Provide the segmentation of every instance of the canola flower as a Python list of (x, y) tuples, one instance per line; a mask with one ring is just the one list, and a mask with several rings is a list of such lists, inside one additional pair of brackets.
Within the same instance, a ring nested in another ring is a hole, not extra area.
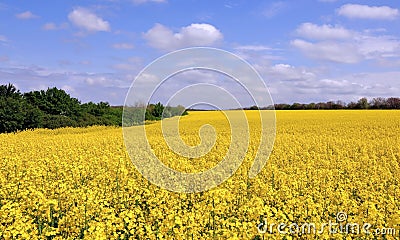
[[(250, 145), (243, 163), (234, 175), (224, 183), (209, 191), (200, 193), (173, 193), (151, 184), (134, 167), (124, 145), (121, 128), (111, 127), (68, 128), (53, 130), (41, 129), (10, 134), (0, 134), (0, 239), (232, 239), (374, 239), (382, 236), (337, 233), (307, 234), (303, 235), (272, 233), (261, 234), (256, 227), (264, 219), (276, 223), (301, 223), (308, 222), (321, 223), (335, 220), (337, 212), (347, 212), (347, 222), (363, 223), (368, 222), (375, 228), (391, 227), (400, 231), (400, 112), (396, 111), (322, 111), (277, 111), (277, 134), (273, 151), (265, 167), (258, 176), (250, 180), (247, 174), (257, 151), (254, 147), (259, 138), (258, 115), (256, 111), (246, 112), (251, 136)], [(229, 123), (220, 112), (192, 112), (180, 120), (180, 131), (183, 141), (192, 147), (200, 144), (199, 129), (205, 122), (215, 127), (216, 143), (206, 155), (195, 159), (185, 158), (171, 152), (161, 134), (160, 122), (146, 126), (149, 142), (155, 153), (165, 164), (174, 169), (187, 172), (203, 171), (216, 165), (228, 151), (230, 139)], [(396, 236), (384, 235), (388, 240), (400, 237), (398, 231)]]

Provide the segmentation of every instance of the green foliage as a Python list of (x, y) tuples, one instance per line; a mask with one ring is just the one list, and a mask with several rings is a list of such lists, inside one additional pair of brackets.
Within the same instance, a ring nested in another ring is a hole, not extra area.
[[(83, 127), (95, 125), (118, 126), (122, 126), (123, 107), (112, 107), (106, 102), (95, 103), (91, 102), (82, 104), (78, 99), (72, 97), (63, 90), (55, 88), (48, 88), (47, 90), (33, 91), (22, 94), (11, 84), (6, 85), (0, 85), (0, 133), (9, 132), (14, 132), (20, 130), (38, 128), (42, 127), (52, 129), (62, 127)], [(124, 126), (128, 126), (144, 124), (146, 120), (159, 120), (165, 117), (169, 117), (188, 114), (183, 106), (173, 107), (169, 106), (165, 107), (160, 103), (147, 105), (139, 104), (131, 108), (127, 108), (125, 112), (125, 121)]]
[(28, 92), (23, 95), (27, 102), (37, 107), (46, 114), (53, 115), (60, 115), (72, 117), (76, 117), (80, 113), (81, 109), (81, 105), (79, 101), (75, 98), (70, 97), (64, 90), (59, 89), (55, 88), (50, 88), (46, 90)]
[(23, 127), (25, 116), (24, 111), (24, 107), (23, 103), (19, 100), (11, 97), (6, 97), (8, 98), (2, 98), (0, 102), (0, 132), (13, 132), (24, 128)]
[(181, 105), (179, 105), (175, 107), (167, 106), (165, 108), (163, 114), (163, 118), (166, 118), (176, 116), (183, 116), (188, 114), (185, 107)]
[(152, 114), (154, 116), (158, 119), (161, 119), (162, 118), (163, 110), (164, 112), (164, 107), (159, 101), (158, 103), (154, 105), (154, 108)]
[[(355, 102), (346, 103), (342, 101), (332, 101), (315, 103), (301, 104), (303, 103), (283, 104), (275, 104), (274, 107), (277, 110), (289, 110), (312, 109), (400, 109), (400, 98), (395, 97), (385, 98), (380, 97), (374, 98), (370, 101), (364, 97)], [(263, 109), (269, 109), (267, 108), (260, 108)]]
[(359, 99), (358, 104), (357, 102), (358, 108), (362, 109), (366, 109), (370, 107), (369, 106), (368, 99), (364, 97), (364, 98)]
[(0, 85), (0, 99), (11, 98), (16, 99), (20, 99), (21, 97), (21, 93), (16, 88), (16, 87), (9, 83), (8, 85)]
[(24, 125), (22, 129), (32, 129), (36, 128), (43, 127), (43, 119), (45, 115), (41, 110), (36, 107), (33, 106), (27, 103), (25, 103), (25, 108)]
[(162, 119), (163, 115), (163, 112), (165, 107), (159, 102), (156, 104), (148, 104), (147, 109), (146, 107), (145, 119), (148, 120), (158, 120)]
[(156, 104), (148, 104), (146, 110), (145, 116), (145, 120), (159, 120), (164, 118), (168, 118), (170, 117), (187, 115), (188, 114), (184, 106), (180, 105), (176, 107), (169, 106), (165, 106), (159, 102)]
[(47, 128), (52, 129), (63, 127), (67, 127), (70, 126), (74, 127), (78, 126), (76, 121), (71, 119), (70, 117), (62, 115), (51, 115), (47, 114), (49, 115), (45, 115), (43, 123), (43, 127)]
[(126, 106), (123, 113), (124, 115), (124, 119), (123, 126), (128, 126), (141, 125), (146, 123), (146, 121), (155, 121), (170, 117), (186, 115), (188, 114), (184, 106), (178, 105), (177, 107), (165, 106), (159, 102), (156, 104), (150, 104), (144, 105), (146, 104), (137, 103), (132, 106)]
[(72, 97), (63, 90), (55, 88), (48, 88), (47, 90), (33, 91), (22, 94), (11, 84), (6, 85), (0, 85), (0, 133), (9, 132), (14, 132), (20, 130), (38, 128), (42, 127), (51, 129), (70, 126), (73, 127), (82, 127), (94, 125), (111, 125), (122, 126), (122, 107), (111, 107), (107, 102), (101, 102), (96, 104), (91, 102), (83, 104), (77, 99)]
[(37, 107), (33, 106), (26, 101), (21, 93), (13, 85), (9, 84), (7, 85), (0, 85), (0, 133), (5, 132), (13, 132), (24, 129), (29, 129), (39, 127), (41, 126), (41, 122), (43, 115), (41, 111)]

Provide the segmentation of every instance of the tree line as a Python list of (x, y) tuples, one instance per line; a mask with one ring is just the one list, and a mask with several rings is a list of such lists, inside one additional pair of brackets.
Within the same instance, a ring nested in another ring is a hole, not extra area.
[[(55, 87), (44, 90), (22, 93), (12, 84), (0, 85), (0, 133), (5, 133), (28, 129), (43, 128), (53, 129), (63, 127), (83, 127), (96, 125), (115, 126), (122, 126), (123, 106), (113, 107), (107, 102), (102, 102), (96, 103), (90, 102), (82, 104), (78, 99), (72, 97), (63, 90)], [(187, 113), (183, 106), (174, 107), (164, 106), (160, 103), (155, 104), (141, 104), (142, 114), (141, 119), (145, 114), (145, 120), (158, 120), (164, 117), (170, 117)], [(144, 124), (143, 120), (135, 124)]]
[(145, 124), (145, 121), (154, 121), (176, 116), (183, 116), (188, 114), (187, 110), (184, 106), (180, 105), (175, 107), (169, 106), (165, 106), (159, 102), (156, 104), (148, 104), (146, 105), (142, 103), (137, 103), (131, 106), (132, 105), (125, 106), (124, 111), (123, 126), (132, 126)]
[(365, 98), (361, 98), (356, 102), (346, 103), (342, 101), (333, 101), (313, 103), (300, 103), (296, 102), (292, 104), (281, 103), (279, 104), (274, 104), (274, 107), (271, 106), (267, 107), (262, 107), (260, 108), (256, 106), (253, 106), (243, 109), (248, 110), (266, 109), (285, 110), (304, 110), (311, 109), (309, 110), (316, 109), (314, 110), (323, 109), (400, 109), (400, 98), (393, 97), (387, 98), (378, 97), (370, 100), (364, 97)]

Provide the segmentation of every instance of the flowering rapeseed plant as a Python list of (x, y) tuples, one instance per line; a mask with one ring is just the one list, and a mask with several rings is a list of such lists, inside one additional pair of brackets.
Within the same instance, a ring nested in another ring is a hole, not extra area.
[[(126, 152), (120, 128), (108, 127), (68, 128), (53, 130), (42, 129), (0, 135), (0, 239), (253, 239), (261, 238), (284, 239), (299, 238), (294, 234), (267, 233), (263, 235), (258, 232), (257, 226), (264, 217), (270, 222), (281, 223), (326, 222), (335, 220), (336, 212), (343, 211), (349, 215), (347, 221), (361, 223), (368, 222), (374, 227), (393, 227), (400, 230), (400, 136), (400, 111), (277, 111), (277, 134), (274, 149), (263, 171), (255, 178), (249, 179), (247, 173), (257, 151), (253, 146), (257, 145), (260, 130), (257, 124), (259, 121), (257, 111), (247, 113), (251, 137), (250, 145), (243, 163), (234, 175), (221, 185), (207, 192), (186, 194), (169, 192), (150, 183), (136, 170)], [(180, 120), (180, 131), (183, 141), (192, 146), (200, 144), (199, 128), (206, 122), (215, 128), (216, 143), (206, 155), (193, 159), (181, 157), (170, 150), (162, 137), (159, 122), (146, 126), (149, 142), (155, 153), (166, 165), (177, 170), (189, 172), (203, 171), (216, 165), (228, 151), (230, 142), (229, 122), (218, 112), (192, 112)], [(354, 236), (341, 234), (331, 235), (326, 232), (319, 236), (305, 235), (301, 238), (373, 238), (373, 235)]]

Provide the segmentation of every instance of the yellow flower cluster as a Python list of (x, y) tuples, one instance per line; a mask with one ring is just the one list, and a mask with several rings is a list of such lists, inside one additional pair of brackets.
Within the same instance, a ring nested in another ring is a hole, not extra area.
[[(400, 111), (315, 111), (277, 111), (277, 132), (273, 152), (261, 173), (252, 179), (248, 179), (248, 172), (256, 153), (260, 130), (257, 110), (246, 112), (251, 136), (249, 148), (243, 163), (235, 174), (221, 185), (209, 191), (198, 193), (173, 193), (153, 185), (136, 170), (126, 151), (121, 128), (107, 127), (69, 128), (50, 130), (43, 129), (0, 135), (0, 239), (247, 239), (365, 239), (382, 238), (371, 233), (349, 234), (342, 232), (334, 234), (329, 232), (306, 234), (273, 231), (259, 232), (257, 226), (266, 219), (270, 223), (292, 224), (337, 222), (336, 214), (344, 211), (347, 215), (346, 223), (371, 224), (370, 230), (380, 228), (395, 228), (395, 234), (384, 235), (388, 239), (400, 238)], [(221, 112), (192, 112), (180, 120), (180, 133), (184, 142), (191, 146), (197, 146), (201, 143), (200, 127), (206, 123), (214, 127), (217, 142), (207, 154), (198, 158), (183, 158), (169, 149), (160, 131), (161, 122), (146, 125), (147, 136), (155, 154), (168, 166), (174, 169), (187, 172), (197, 172), (206, 170), (216, 165), (229, 149), (231, 129), (227, 120)]]

